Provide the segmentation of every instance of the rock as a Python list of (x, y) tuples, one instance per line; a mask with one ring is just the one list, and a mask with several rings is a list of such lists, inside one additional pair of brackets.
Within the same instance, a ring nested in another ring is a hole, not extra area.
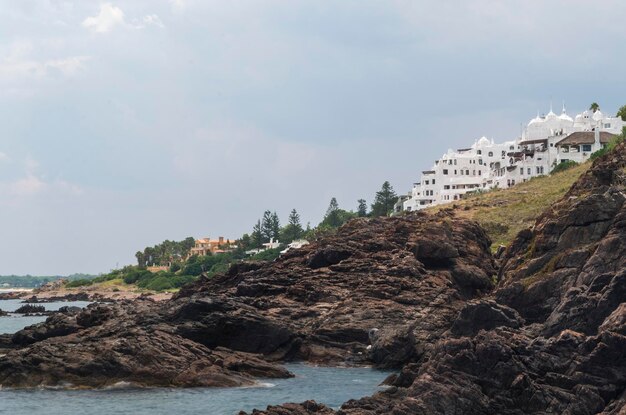
[(46, 310), (44, 306), (38, 306), (30, 304), (26, 304), (22, 306), (15, 310), (15, 313), (22, 314), (41, 314), (46, 313)]
[(492, 300), (479, 300), (470, 302), (462, 309), (458, 317), (454, 322), (451, 328), (451, 332), (456, 335), (474, 336), (481, 330), (491, 330), (498, 327), (505, 327), (520, 328), (524, 323), (524, 321), (517, 312), (509, 307), (499, 304)]
[[(326, 239), (293, 251), (270, 263), (236, 264), (225, 274), (201, 278), (194, 284), (186, 287), (170, 301), (158, 303), (145, 299), (109, 304), (93, 304), (78, 313), (59, 313), (43, 323), (25, 329), (13, 336), (13, 343), (18, 349), (7, 353), (0, 368), (0, 383), (4, 386), (34, 386), (40, 383), (67, 382), (83, 387), (95, 387), (124, 380), (145, 385), (198, 386), (229, 386), (251, 383), (253, 377), (290, 376), (275, 361), (301, 360), (328, 365), (377, 365), (383, 367), (397, 367), (417, 359), (447, 331), (466, 301), (490, 291), (491, 285), (481, 281), (496, 273), (486, 234), (476, 223), (454, 218), (444, 212), (433, 216), (420, 213), (403, 217), (353, 220)], [(460, 284), (452, 268), (469, 270), (473, 282)], [(369, 352), (370, 331), (374, 326), (380, 329)], [(193, 369), (181, 371), (193, 362)]]
[(370, 358), (377, 368), (397, 368), (411, 360), (418, 354), (415, 337), (411, 327), (407, 327), (386, 331), (379, 331), (374, 341), (370, 350)]

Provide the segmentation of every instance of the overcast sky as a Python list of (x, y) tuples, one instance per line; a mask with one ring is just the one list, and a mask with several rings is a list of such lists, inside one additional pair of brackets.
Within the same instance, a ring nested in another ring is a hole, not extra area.
[(483, 135), (500, 141), (517, 137), (521, 123), (548, 109), (552, 100), (557, 113), (564, 99), (571, 115), (585, 109), (595, 100), (610, 114), (626, 102), (626, 1), (368, 1), (121, 0), (117, 1), (0, 0), (0, 274), (38, 274), (99, 273), (134, 261), (134, 252), (163, 240), (222, 235), (233, 239), (248, 231), (265, 209), (276, 210), (284, 222), (291, 208), (298, 209), (304, 222), (318, 223), (333, 195), (344, 209), (355, 209), (359, 198), (371, 199), (384, 180), (389, 180), (399, 194), (407, 192), (420, 173), (449, 148), (466, 146)]

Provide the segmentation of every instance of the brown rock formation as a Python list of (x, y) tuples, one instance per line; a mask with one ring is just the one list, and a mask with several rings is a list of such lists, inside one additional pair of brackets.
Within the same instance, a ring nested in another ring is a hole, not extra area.
[[(553, 208), (543, 214), (532, 229), (524, 230), (502, 256), (499, 270), (490, 252), (488, 239), (478, 224), (450, 217), (447, 213), (352, 221), (331, 237), (288, 254), (274, 263), (237, 264), (227, 274), (189, 286), (171, 301), (159, 304), (149, 301), (93, 306), (77, 314), (56, 315), (43, 324), (17, 333), (12, 341), (18, 348), (0, 360), (0, 383), (7, 386), (32, 386), (42, 383), (99, 386), (126, 380), (145, 385), (236, 385), (251, 382), (254, 376), (289, 376), (276, 362), (299, 360), (330, 364), (373, 364), (383, 367), (400, 367), (400, 372), (387, 380), (391, 388), (367, 398), (345, 402), (338, 414), (621, 414), (626, 409), (626, 147), (622, 146), (599, 160)], [(271, 407), (256, 414), (335, 414), (335, 410), (310, 402)]]

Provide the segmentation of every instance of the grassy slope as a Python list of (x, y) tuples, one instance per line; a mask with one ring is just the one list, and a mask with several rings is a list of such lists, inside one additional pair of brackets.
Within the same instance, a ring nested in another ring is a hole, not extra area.
[(552, 175), (534, 178), (524, 183), (519, 184), (509, 189), (494, 190), (486, 193), (471, 196), (464, 200), (427, 209), (430, 213), (451, 207), (456, 216), (475, 220), (479, 222), (488, 233), (493, 242), (492, 249), (496, 250), (499, 245), (507, 245), (512, 241), (519, 231), (532, 226), (539, 215), (567, 192), (571, 186), (590, 166), (590, 161), (567, 170)]

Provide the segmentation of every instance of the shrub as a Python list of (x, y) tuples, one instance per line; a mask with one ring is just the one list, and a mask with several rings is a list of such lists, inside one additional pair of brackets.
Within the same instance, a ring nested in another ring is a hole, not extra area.
[(567, 170), (579, 164), (573, 161), (569, 160), (560, 163), (555, 166), (551, 173), (553, 174), (556, 173)]

